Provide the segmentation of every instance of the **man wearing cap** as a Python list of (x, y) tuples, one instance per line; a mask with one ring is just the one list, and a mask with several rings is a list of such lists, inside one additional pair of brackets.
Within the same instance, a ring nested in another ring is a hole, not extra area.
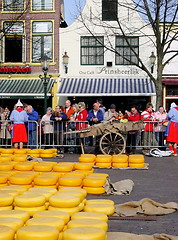
[(10, 116), (10, 120), (14, 122), (13, 127), (11, 132), (12, 136), (12, 143), (14, 143), (14, 148), (17, 149), (18, 147), (18, 142), (19, 144), (19, 148), (22, 149), (23, 147), (23, 143), (28, 142), (26, 128), (24, 123), (28, 121), (28, 116), (26, 112), (23, 108), (23, 104), (20, 102), (20, 98), (15, 106), (15, 108), (12, 112)]
[(106, 113), (105, 111), (104, 117), (104, 121), (110, 121), (116, 119), (118, 116), (118, 112), (116, 112), (116, 105), (115, 104), (111, 104), (110, 107)]

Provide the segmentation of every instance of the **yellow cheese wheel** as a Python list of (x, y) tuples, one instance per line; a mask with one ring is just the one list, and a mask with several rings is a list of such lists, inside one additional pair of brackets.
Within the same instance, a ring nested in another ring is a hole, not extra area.
[(8, 226), (8, 227), (12, 228), (15, 232), (21, 227), (24, 225), (24, 221), (22, 219), (13, 217), (1, 217), (0, 220), (0, 225)]
[[(70, 189), (70, 186), (66, 186), (58, 185), (58, 190), (62, 189), (63, 188), (69, 187)], [(82, 185), (78, 186), (73, 186), (73, 188), (76, 188), (81, 189), (82, 187)]]
[(49, 202), (51, 206), (55, 207), (70, 208), (77, 207), (80, 203), (81, 201), (79, 197), (78, 196), (63, 194), (64, 195), (60, 194), (62, 195), (54, 195), (49, 198)]
[(98, 167), (103, 168), (107, 168), (111, 167), (111, 162), (99, 162), (101, 163), (97, 162), (95, 165)]
[(63, 231), (62, 230), (64, 227), (64, 222), (63, 220), (56, 217), (39, 217), (37, 218), (33, 218), (29, 219), (26, 223), (26, 226), (34, 225), (38, 226), (36, 225), (40, 226), (39, 225), (51, 226), (56, 227), (59, 231)]
[(6, 162), (0, 162), (0, 171), (12, 170), (14, 166), (12, 165), (14, 164), (9, 164), (9, 161), (8, 163)]
[(14, 154), (26, 154), (27, 153), (27, 149), (14, 149)]
[(3, 162), (12, 161), (13, 157), (9, 155), (5, 156), (4, 157), (1, 153), (0, 160), (0, 162)]
[(30, 156), (38, 158), (40, 157), (40, 154), (36, 153), (30, 153)]
[(11, 194), (5, 193), (0, 193), (0, 207), (4, 207), (12, 205), (13, 201), (13, 196), (9, 195)]
[(49, 177), (51, 176), (46, 176), (46, 177), (42, 175), (40, 175), (34, 178), (34, 183), (35, 185), (39, 185), (42, 186), (40, 185), (46, 186), (55, 185), (57, 183), (58, 179), (58, 178), (57, 176), (53, 177), (55, 176)]
[(17, 174), (15, 175), (14, 175), (9, 178), (9, 182), (12, 184), (17, 185), (28, 185), (32, 183), (33, 179), (33, 177), (28, 176), (24, 177), (26, 176), (21, 176), (19, 173), (19, 175)]
[(145, 164), (143, 163), (129, 163), (129, 167), (134, 168), (144, 168)]
[(35, 193), (30, 193), (26, 194), (23, 194), (18, 196), (14, 198), (14, 203), (15, 201), (16, 206), (23, 207), (36, 207), (43, 206), (45, 204), (46, 200), (45, 196)]
[(41, 153), (40, 156), (42, 158), (53, 158), (54, 154), (53, 156), (53, 153)]
[(109, 175), (105, 173), (92, 173), (87, 176), (97, 176), (106, 177), (104, 178), (109, 177)]
[(77, 212), (79, 213), (75, 213), (71, 216), (71, 220), (86, 219), (96, 219), (104, 221), (107, 223), (108, 221), (108, 216), (106, 214), (93, 212)]
[(63, 164), (58, 164), (54, 166), (53, 169), (54, 172), (71, 172), (73, 169), (73, 165)]
[[(99, 154), (98, 156), (97, 154), (95, 161), (98, 162), (96, 161), (102, 162), (106, 162), (111, 161), (112, 160), (112, 156), (110, 155), (105, 155)], [(104, 161), (102, 161), (102, 160), (103, 160)], [(107, 160), (108, 160), (109, 161), (107, 161)]]
[(136, 155), (129, 155), (129, 163), (144, 163), (144, 155), (138, 154), (134, 154)]
[(85, 178), (83, 181), (83, 185), (86, 187), (97, 187), (95, 188), (99, 187), (103, 187), (106, 182), (107, 181), (103, 178), (97, 178), (99, 179), (95, 178), (97, 179), (93, 178)]
[(96, 155), (92, 154), (80, 154), (80, 157), (92, 157), (96, 158)]
[(63, 187), (63, 188), (58, 191), (61, 192), (68, 192), (72, 191), (73, 192), (82, 193), (84, 197), (84, 199), (87, 195), (87, 191), (85, 189), (70, 187)]
[(105, 191), (104, 187), (85, 187), (84, 185), (83, 190), (84, 188), (87, 192), (87, 194), (104, 194), (105, 192)]
[(55, 227), (51, 226), (41, 226), (37, 225), (39, 226), (25, 226), (19, 229), (16, 234), (16, 240), (50, 240), (58, 240), (59, 234), (59, 232)]
[(26, 160), (27, 155), (16, 155), (13, 160), (13, 161), (20, 162), (25, 162)]
[(7, 179), (8, 180), (6, 176), (4, 175), (0, 175), (0, 184), (1, 184), (7, 183)]
[(75, 228), (71, 228), (66, 230), (63, 234), (63, 240), (106, 240), (106, 232), (103, 230), (99, 228), (95, 227), (77, 227)]
[(26, 222), (30, 217), (29, 213), (27, 211), (19, 210), (7, 210), (5, 211), (1, 211), (0, 214), (0, 218), (5, 217), (17, 218), (20, 219), (24, 222)]
[(0, 188), (4, 186), (8, 186), (8, 181), (7, 183), (1, 184), (0, 183)]
[(51, 154), (55, 152), (57, 150), (53, 149), (40, 149), (40, 153), (43, 154)]
[(34, 165), (33, 162), (23, 162), (21, 163), (22, 162), (15, 164), (14, 169), (20, 171), (31, 171), (32, 170)]
[[(28, 184), (28, 185), (20, 185), (22, 186), (24, 186), (26, 189), (27, 190), (31, 188), (32, 186), (32, 184)], [(9, 182), (9, 185), (14, 186), (21, 186), (19, 185), (10, 184)]]
[(112, 162), (117, 163), (123, 163), (128, 162), (128, 156), (123, 154), (124, 155), (120, 154), (122, 155), (113, 155), (112, 158)]
[(51, 165), (47, 164), (46, 164), (42, 162), (43, 163), (39, 163), (34, 166), (34, 171), (44, 172), (48, 172), (52, 171), (52, 167), (53, 168)]
[(63, 207), (57, 208), (58, 207), (49, 206), (48, 209), (49, 211), (53, 210), (58, 211), (62, 211), (67, 212), (70, 216), (75, 213), (78, 212), (79, 212), (79, 207), (78, 206), (76, 207), (71, 207), (69, 208), (65, 207), (67, 208)]
[(31, 154), (29, 155), (34, 154), (39, 154), (40, 153), (40, 149), (33, 149), (26, 151)]
[(113, 201), (109, 199), (89, 199), (91, 200), (86, 200), (85, 205), (92, 204), (112, 204), (110, 205), (114, 206), (114, 201)]
[(80, 186), (82, 183), (82, 179), (80, 178), (60, 178), (59, 181), (59, 185), (66, 186), (74, 187), (75, 186)]
[(86, 176), (85, 172), (81, 171), (72, 171), (72, 172), (64, 174), (63, 177), (67, 176), (71, 177), (70, 176), (74, 177), (72, 176), (77, 177), (78, 177), (82, 179), (84, 179)]
[(27, 191), (27, 188), (23, 186), (19, 186), (13, 185), (11, 186), (5, 186), (0, 189), (3, 190), (15, 190), (19, 192), (19, 194), (21, 194), (26, 191)]
[(79, 207), (79, 211), (83, 211), (85, 205), (82, 201), (78, 206)]
[(70, 215), (66, 212), (62, 211), (57, 211), (53, 210), (49, 211), (45, 210), (47, 211), (40, 211), (36, 213), (35, 213), (33, 217), (36, 218), (40, 217), (43, 218), (41, 217), (45, 218), (52, 217), (56, 217), (62, 219), (66, 225), (68, 223), (70, 219)]
[(12, 204), (11, 206), (0, 207), (0, 211), (12, 210), (13, 208)]
[(67, 225), (68, 228), (83, 227), (97, 227), (104, 230), (105, 231), (109, 230), (108, 229), (108, 224), (104, 221), (96, 219), (75, 219), (77, 220), (73, 220), (69, 221), (69, 223)]
[(52, 166), (54, 166), (58, 164), (57, 162), (49, 161), (45, 161), (42, 163), (48, 164)]
[(111, 215), (113, 214), (115, 210), (113, 205), (109, 204), (104, 204), (98, 203), (100, 204), (90, 204), (85, 206), (84, 209), (85, 212), (96, 212), (103, 213), (107, 215)]
[(1, 149), (1, 154), (13, 154), (14, 153), (14, 149), (8, 148), (3, 148), (5, 149)]
[(15, 235), (15, 231), (10, 227), (2, 225), (0, 225), (0, 240), (13, 240)]
[(102, 158), (96, 157), (95, 162), (98, 163), (110, 163), (112, 159), (112, 157), (108, 158)]
[(85, 196), (84, 197), (83, 193), (74, 191), (70, 190), (72, 191), (62, 191), (62, 189), (58, 191), (55, 195), (66, 195), (67, 194), (68, 195), (75, 196), (79, 197), (81, 202), (84, 200)]
[(85, 170), (83, 171), (87, 170), (91, 170), (93, 166), (93, 164), (85, 163), (75, 163), (75, 169), (78, 170)]
[(13, 198), (19, 195), (19, 192), (15, 190), (0, 190), (0, 193), (10, 194)]
[(16, 210), (20, 210), (27, 211), (31, 217), (37, 212), (39, 211), (43, 211), (47, 209), (46, 208), (44, 204), (43, 206), (37, 207), (23, 207), (15, 206), (14, 209)]
[(90, 156), (81, 156), (83, 157), (79, 157), (78, 160), (79, 162), (84, 163), (90, 163), (94, 162), (96, 157)]
[(128, 167), (128, 162), (123, 163), (121, 162), (113, 162), (112, 165), (112, 167), (119, 168), (123, 168)]
[[(46, 190), (42, 191), (42, 189), (39, 193), (38, 191), (38, 194), (45, 196), (47, 202), (48, 200), (49, 202), (49, 198), (54, 194), (52, 192), (44, 191)], [(32, 190), (30, 193), (33, 192)]]
[(45, 191), (49, 192), (53, 194), (57, 192), (57, 190), (52, 187), (45, 186), (41, 187), (43, 186), (38, 187), (40, 186), (36, 186), (28, 190), (31, 192), (36, 192)]

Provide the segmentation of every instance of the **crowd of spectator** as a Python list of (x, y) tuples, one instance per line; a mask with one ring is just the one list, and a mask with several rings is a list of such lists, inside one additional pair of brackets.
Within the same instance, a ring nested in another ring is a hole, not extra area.
[[(139, 136), (142, 134), (143, 145), (145, 153), (149, 150), (150, 146), (158, 146), (162, 150), (166, 150), (165, 142), (167, 139), (168, 146), (175, 156), (177, 155), (178, 131), (178, 108), (176, 104), (172, 102), (170, 109), (167, 113), (163, 106), (159, 106), (158, 110), (154, 112), (152, 103), (147, 103), (145, 110), (139, 112), (136, 106), (131, 106), (130, 110), (121, 111), (123, 110), (117, 110), (116, 104), (111, 104), (108, 110), (103, 106), (101, 101), (97, 101), (93, 104), (92, 109), (88, 110), (86, 108), (86, 104), (83, 102), (76, 103), (72, 105), (70, 100), (66, 100), (64, 107), (59, 105), (55, 107), (55, 111), (50, 107), (46, 108), (46, 113), (40, 120), (38, 114), (31, 105), (22, 104), (19, 99), (17, 103), (14, 107), (14, 110), (10, 113), (9, 108), (0, 109), (1, 124), (0, 137), (3, 144), (7, 144), (12, 138), (12, 143), (14, 144), (14, 148), (23, 148), (23, 144), (28, 142), (28, 145), (32, 148), (36, 148), (37, 142), (37, 126), (35, 122), (41, 121), (44, 146), (51, 145), (62, 145), (64, 141), (63, 131), (68, 131), (80, 130), (92, 125), (101, 123), (102, 122), (116, 120), (120, 122), (135, 121), (144, 120), (144, 131), (140, 133), (140, 131), (131, 131), (124, 133), (126, 138), (127, 143), (126, 152), (130, 154), (134, 154), (138, 143)], [(75, 145), (76, 141), (76, 135), (72, 134), (65, 139), (69, 145)], [(92, 137), (87, 140), (89, 145), (93, 145), (93, 139)], [(75, 152), (75, 147), (69, 147), (69, 152)], [(13, 121), (13, 125), (9, 125), (9, 120)]]

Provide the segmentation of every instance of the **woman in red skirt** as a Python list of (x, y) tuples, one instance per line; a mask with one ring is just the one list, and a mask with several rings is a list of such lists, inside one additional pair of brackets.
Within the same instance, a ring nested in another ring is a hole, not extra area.
[(23, 147), (23, 143), (24, 143), (28, 142), (27, 133), (25, 125), (25, 121), (26, 123), (28, 120), (28, 116), (26, 112), (26, 111), (23, 110), (23, 105), (20, 101), (20, 98), (15, 106), (15, 108), (12, 112), (10, 116), (10, 120), (13, 121), (12, 132), (11, 130), (12, 136), (12, 143), (14, 144), (14, 148), (18, 149), (18, 143), (21, 150)]
[(166, 139), (168, 143), (169, 149), (169, 150), (173, 152), (173, 156), (177, 156), (177, 152), (178, 136), (178, 106), (174, 103), (172, 103), (171, 106), (171, 108), (168, 113), (168, 118), (170, 121), (167, 128), (167, 139)]

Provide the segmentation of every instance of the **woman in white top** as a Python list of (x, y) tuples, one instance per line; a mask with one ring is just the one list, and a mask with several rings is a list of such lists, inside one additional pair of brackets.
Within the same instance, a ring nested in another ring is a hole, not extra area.
[(53, 141), (53, 138), (54, 128), (52, 124), (52, 121), (50, 121), (50, 118), (52, 114), (52, 108), (50, 107), (48, 107), (46, 111), (46, 113), (42, 118), (41, 120), (43, 133), (44, 135), (44, 144), (45, 146), (50, 145), (48, 146), (52, 145)]

